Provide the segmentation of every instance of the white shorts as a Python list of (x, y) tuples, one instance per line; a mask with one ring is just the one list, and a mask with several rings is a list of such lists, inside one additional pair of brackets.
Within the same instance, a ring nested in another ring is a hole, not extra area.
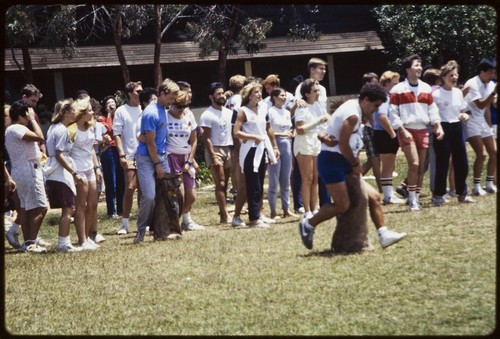
[(477, 136), (481, 136), (481, 138), (486, 138), (494, 135), (493, 134), (491, 129), (484, 118), (485, 117), (471, 117), (464, 123), (465, 125), (464, 132), (466, 140), (472, 137)]
[(80, 175), (83, 179), (83, 180), (87, 182), (96, 181), (96, 177), (94, 169), (93, 168), (85, 171), (76, 171), (78, 175)]
[(317, 138), (317, 134), (309, 135), (296, 135), (293, 145), (293, 151), (295, 158), (299, 154), (305, 155), (316, 156), (320, 153), (321, 149), (321, 142)]
[(12, 168), (12, 177), (16, 183), (16, 189), (20, 202), (20, 207), (28, 211), (36, 208), (49, 206), (46, 194), (42, 168), (38, 161), (29, 161), (28, 164), (23, 165)]

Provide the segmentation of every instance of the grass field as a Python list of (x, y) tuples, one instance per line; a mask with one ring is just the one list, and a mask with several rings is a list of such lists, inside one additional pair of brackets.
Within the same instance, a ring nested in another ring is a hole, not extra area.
[[(409, 213), (406, 206), (384, 206), (387, 225), (394, 230), (408, 232), (408, 238), (384, 250), (379, 246), (375, 229), (370, 222), (370, 238), (375, 250), (359, 254), (333, 257), (329, 251), (335, 220), (328, 221), (317, 228), (314, 250), (308, 251), (301, 243), (297, 229), (297, 219), (281, 219), (269, 229), (232, 229), (230, 225), (218, 225), (218, 216), (213, 191), (209, 188), (199, 190), (198, 200), (192, 213), (196, 221), (207, 226), (206, 231), (184, 232), (182, 241), (154, 242), (150, 236), (140, 245), (132, 245), (133, 233), (123, 236), (115, 235), (121, 221), (106, 219), (104, 204), (99, 207), (99, 230), (107, 239), (97, 251), (66, 254), (51, 252), (39, 255), (15, 253), (5, 241), (4, 269), (5, 327), (10, 333), (18, 335), (374, 335), (455, 335), (466, 336), (487, 335), (496, 329), (496, 285), (497, 233), (496, 195), (477, 197), (477, 204), (458, 204), (455, 200), (442, 207), (431, 207), (427, 179), (421, 197), (423, 211)], [(40, 232), (42, 238), (56, 242), (59, 211), (50, 211)], [(402, 180), (406, 172), (403, 157), (398, 157), (396, 184)], [(71, 239), (76, 241), (76, 233), (72, 227)], [(130, 229), (135, 232), (135, 218)]]

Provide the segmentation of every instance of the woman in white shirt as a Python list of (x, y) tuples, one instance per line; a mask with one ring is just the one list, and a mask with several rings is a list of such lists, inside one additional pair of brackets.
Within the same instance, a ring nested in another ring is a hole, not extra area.
[(204, 226), (198, 224), (192, 220), (190, 212), (192, 206), (196, 199), (195, 157), (197, 146), (197, 139), (196, 132), (197, 124), (194, 115), (188, 108), (188, 93), (182, 90), (178, 92), (175, 103), (171, 105), (168, 111), (167, 126), (168, 135), (167, 142), (167, 157), (170, 169), (174, 173), (182, 173), (182, 177), (184, 189), (184, 199), (182, 209), (182, 221), (181, 225), (182, 229), (187, 231), (204, 230)]
[(302, 97), (308, 105), (304, 107), (298, 107), (295, 112), (296, 137), (295, 138), (293, 151), (298, 163), (302, 181), (301, 188), (301, 196), (305, 212), (304, 217), (308, 218), (312, 217), (314, 211), (318, 211), (318, 182), (317, 157), (321, 149), (321, 144), (317, 137), (319, 132), (325, 129), (329, 116), (323, 106), (318, 101), (320, 94), (319, 84), (316, 80), (308, 79), (303, 82), (300, 90)]
[(249, 221), (249, 226), (253, 227), (268, 228), (269, 226), (260, 219), (260, 202), (262, 197), (266, 166), (266, 153), (270, 160), (270, 164), (275, 163), (277, 158), (279, 158), (279, 153), (274, 134), (270, 125), (268, 115), (268, 105), (262, 102), (262, 85), (257, 82), (251, 82), (242, 89), (242, 106), (238, 112), (234, 128), (234, 137), (241, 139), (241, 144), (239, 158), (240, 166), (244, 175), (246, 185)]
[(459, 202), (463, 202), (467, 203), (476, 202), (469, 196), (467, 196), (467, 188), (466, 181), (468, 173), (468, 161), (465, 141), (463, 135), (463, 121), (467, 121), (469, 117), (465, 112), (467, 104), (463, 96), (462, 91), (457, 88), (458, 74), (459, 65), (453, 60), (442, 66), (440, 76), (444, 84), (432, 93), (434, 100), (438, 107), (441, 120), (441, 125), (444, 131), (444, 136), (442, 140), (438, 140), (434, 136), (433, 147), (436, 155), (435, 159), (435, 177), (432, 202), (436, 206), (441, 206), (444, 202), (444, 196), (446, 192), (447, 175), (451, 156), (454, 172), (455, 187)]
[(90, 230), (96, 228), (97, 218), (97, 210), (98, 198), (97, 182), (101, 182), (102, 178), (101, 167), (99, 163), (93, 146), (95, 141), (93, 122), (93, 113), (92, 108), (89, 102), (89, 97), (75, 101), (72, 106), (75, 112), (75, 123), (67, 127), (71, 137), (70, 138), (74, 143), (69, 155), (74, 161), (76, 172), (83, 180), (76, 182), (75, 226), (76, 226), (79, 243), (84, 250), (93, 250), (99, 247), (89, 236)]
[[(34, 112), (24, 101), (18, 100), (9, 108), (9, 113), (12, 123), (5, 131), (5, 146), (10, 157), (11, 163), (11, 173), (12, 177), (15, 182), (20, 205), (19, 214), (19, 218), (24, 238), (24, 242), (20, 250), (26, 252), (46, 252), (45, 248), (36, 244), (37, 235), (48, 208), (43, 179), (43, 174), (39, 159), (41, 153), (37, 142), (44, 142), (42, 130), (36, 121)], [(30, 125), (33, 130), (30, 130)]]
[(287, 95), (285, 90), (279, 87), (272, 90), (269, 97), (272, 105), (269, 109), (269, 117), (272, 130), (273, 129), (280, 156), (276, 164), (269, 165), (268, 170), (269, 179), (268, 190), (268, 197), (271, 213), (273, 219), (277, 216), (276, 207), (278, 184), (280, 187), (280, 195), (283, 212), (283, 217), (293, 216), (297, 216), (289, 211), (290, 191), (290, 180), (292, 164), (292, 152), (291, 148), (292, 126), (290, 111), (285, 108), (285, 104), (287, 99)]

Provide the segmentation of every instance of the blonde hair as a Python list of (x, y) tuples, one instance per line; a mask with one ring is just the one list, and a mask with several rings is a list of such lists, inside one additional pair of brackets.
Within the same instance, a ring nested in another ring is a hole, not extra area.
[[(89, 106), (91, 110), (90, 101), (90, 97), (86, 97), (82, 99), (79, 99), (73, 102), (72, 107), (75, 111), (75, 123), (79, 121), (80, 119), (86, 115), (89, 108)], [(91, 126), (93, 125), (93, 119), (89, 121), (86, 121), (84, 125), (87, 129)]]
[(159, 87), (158, 89), (158, 93), (160, 96), (162, 92), (165, 92), (166, 94), (173, 93), (180, 91), (180, 89), (178, 85), (172, 80), (168, 78), (166, 78)]
[(250, 96), (253, 91), (255, 88), (259, 88), (262, 90), (263, 87), (261, 83), (256, 81), (253, 81), (244, 86), (242, 90), (241, 89), (242, 103), (241, 105), (244, 106), (248, 104), (250, 100)]
[(396, 78), (398, 79), (400, 78), (400, 74), (396, 72), (390, 71), (385, 71), (381, 76), (379, 80), (379, 83), (383, 86), (390, 82), (394, 79)]
[(54, 107), (54, 113), (51, 120), (53, 124), (59, 123), (63, 120), (65, 113), (73, 109), (72, 104), (73, 106), (73, 101), (72, 97), (67, 99), (63, 100), (56, 103)]
[(187, 106), (188, 100), (188, 93), (187, 91), (179, 90), (176, 98), (174, 104), (175, 105)]

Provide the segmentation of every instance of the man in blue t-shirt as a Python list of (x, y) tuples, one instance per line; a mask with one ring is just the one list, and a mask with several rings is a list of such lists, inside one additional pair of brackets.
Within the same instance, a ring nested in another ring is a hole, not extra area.
[[(169, 168), (166, 156), (167, 126), (167, 111), (170, 105), (175, 102), (179, 88), (175, 82), (167, 78), (163, 82), (158, 89), (158, 96), (157, 101), (152, 101), (145, 109), (142, 114), (141, 122), (139, 143), (136, 154), (137, 174), (142, 193), (138, 212), (137, 221), (138, 233), (134, 239), (134, 243), (138, 243), (143, 242), (147, 226), (151, 223), (154, 211), (156, 192), (156, 182), (155, 177), (159, 178), (163, 177), (164, 173), (169, 172)], [(180, 237), (180, 234), (173, 236)]]

